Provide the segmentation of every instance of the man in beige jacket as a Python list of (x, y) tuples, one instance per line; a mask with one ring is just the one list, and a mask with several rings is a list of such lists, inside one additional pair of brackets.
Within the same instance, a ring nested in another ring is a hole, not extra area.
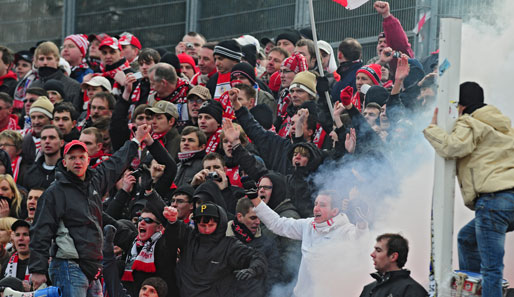
[(437, 125), (437, 109), (435, 110), (432, 122), (424, 131), (425, 138), (429, 141), (439, 155), (445, 158), (456, 158), (458, 179), (464, 201), (467, 207), (475, 211), (475, 218), (462, 228), (458, 235), (459, 267), (463, 270), (479, 272), (483, 275), (482, 296), (495, 297), (502, 297), (502, 282), (504, 247), (506, 233), (514, 230), (514, 131), (511, 127), (511, 121), (496, 108), (490, 105), (484, 104), (483, 90), (476, 82), (466, 82), (460, 85), (459, 106), (459, 116), (451, 133), (447, 133)]

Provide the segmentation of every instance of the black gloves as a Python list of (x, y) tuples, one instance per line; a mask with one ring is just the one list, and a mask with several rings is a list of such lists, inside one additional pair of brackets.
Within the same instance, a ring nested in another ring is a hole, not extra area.
[(257, 274), (254, 269), (250, 268), (246, 268), (248, 269), (243, 269), (234, 271), (236, 279), (241, 281), (242, 280), (247, 280), (256, 276)]
[(325, 91), (329, 91), (329, 83), (327, 77), (323, 77), (319, 76), (318, 78), (317, 76), (316, 91), (320, 96), (325, 94)]

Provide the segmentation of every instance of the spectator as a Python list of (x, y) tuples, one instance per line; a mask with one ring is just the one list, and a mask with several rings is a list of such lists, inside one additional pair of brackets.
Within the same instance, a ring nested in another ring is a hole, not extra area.
[(26, 50), (22, 50), (22, 51), (17, 52), (14, 57), (14, 64), (16, 73), (18, 77), (18, 80), (22, 80), (32, 69), (32, 64), (33, 56), (31, 52)]
[(178, 214), (177, 218), (187, 224), (191, 223), (190, 222), (190, 215), (192, 214), (194, 207), (193, 199), (194, 189), (190, 184), (184, 184), (175, 190), (172, 197), (170, 205), (171, 206), (177, 209)]
[(1, 275), (4, 277), (14, 277), (22, 281), (26, 292), (30, 290), (28, 267), (30, 256), (30, 252), (29, 248), (30, 238), (29, 232), (30, 224), (24, 220), (19, 219), (11, 225), (11, 231), (12, 229), (11, 237), (15, 250), (9, 259), (9, 260), (3, 263)]
[(180, 150), (178, 157), (179, 162), (177, 166), (177, 174), (174, 181), (176, 186), (180, 187), (185, 184), (190, 184), (197, 172), (203, 169), (203, 159), (205, 155), (205, 149), (207, 138), (204, 132), (198, 128), (193, 126), (186, 126), (181, 133)]
[[(12, 217), (2, 217), (0, 220), (0, 265), (4, 263), (9, 260), (10, 256), (9, 252), (12, 248), (11, 234), (12, 232), (11, 227), (13, 223), (17, 221), (17, 219)], [(4, 269), (3, 265), (0, 269)]]
[(7, 216), (20, 219), (27, 217), (27, 213), (26, 204), (15, 183), (11, 175), (7, 174), (0, 174), (0, 217), (7, 217)]
[(53, 79), (51, 79), (46, 82), (45, 83), (43, 87), (48, 93), (48, 97), (50, 101), (54, 104), (62, 102), (66, 97), (66, 95), (64, 92), (64, 85), (60, 81)]
[(36, 158), (40, 153), (41, 149), (41, 134), (43, 127), (50, 124), (53, 117), (53, 111), (54, 107), (47, 97), (40, 96), (31, 106), (29, 114), (31, 121), (31, 129), (25, 135), (23, 139), (22, 148), (22, 153), (25, 158), (31, 163), (35, 162)]
[(70, 77), (76, 80), (77, 82), (82, 83), (84, 76), (94, 72), (87, 63), (86, 56), (89, 46), (89, 42), (86, 36), (81, 34), (76, 34), (67, 36), (64, 40), (61, 49), (61, 56), (70, 64), (71, 68), (71, 73)]
[(198, 127), (204, 132), (208, 139), (207, 144), (205, 150), (206, 153), (215, 152), (218, 148), (220, 142), (220, 138), (222, 119), (223, 112), (222, 105), (217, 101), (213, 100), (209, 100), (204, 103), (198, 111)]
[(27, 222), (31, 224), (33, 222), (35, 214), (37, 207), (37, 203), (39, 199), (45, 190), (45, 189), (40, 187), (37, 187), (30, 189), (27, 195), (27, 210), (28, 214), (26, 220)]
[[(100, 76), (93, 76), (92, 78), (86, 81), (86, 79), (81, 85), (81, 89), (85, 94), (88, 100), (90, 100), (95, 95), (101, 92), (111, 93), (112, 89), (111, 84), (107, 78)], [(88, 111), (90, 101), (84, 101), (77, 110), (80, 111)], [(83, 118), (87, 115), (85, 113), (83, 117), (81, 114), (81, 118)], [(77, 106), (74, 107), (77, 108)]]
[(42, 154), (30, 168), (26, 171), (22, 185), (28, 189), (39, 187), (48, 188), (55, 178), (55, 168), (58, 162), (61, 158), (61, 149), (64, 145), (62, 134), (56, 126), (52, 125), (45, 125), (41, 132), (41, 150)]
[(313, 256), (318, 253), (322, 253), (323, 244), (329, 240), (337, 238), (344, 241), (354, 240), (361, 234), (367, 230), (367, 223), (364, 219), (356, 226), (351, 224), (345, 214), (340, 211), (341, 200), (335, 192), (320, 192), (317, 197), (313, 209), (314, 217), (298, 220), (281, 217), (264, 203), (263, 204), (261, 198), (257, 197), (252, 200), (257, 215), (266, 226), (270, 230), (278, 235), (302, 241), (302, 258), (298, 274), (298, 279), (294, 291), (294, 296), (313, 296), (313, 291), (312, 281), (313, 277), (310, 266), (314, 261)]
[[(142, 77), (142, 78), (137, 80), (135, 84), (136, 86), (132, 88), (132, 94), (130, 94), (130, 97), (125, 96), (128, 103), (137, 105), (144, 104), (148, 103), (148, 98), (150, 91), (149, 71), (154, 65), (160, 61), (161, 57), (157, 51), (153, 49), (149, 48), (145, 48), (140, 52), (137, 60)], [(127, 75), (127, 85), (126, 89), (130, 89), (133, 85)]]
[(196, 73), (196, 64), (193, 58), (190, 56), (184, 53), (178, 55), (178, 56), (180, 63), (181, 73), (182, 73), (187, 77), (190, 82)]
[(63, 140), (67, 143), (79, 138), (80, 134), (77, 128), (77, 114), (76, 110), (71, 103), (67, 102), (61, 102), (61, 103), (54, 105), (52, 125), (53, 124), (58, 127), (63, 136)]
[(189, 32), (183, 36), (182, 41), (176, 46), (175, 50), (176, 56), (182, 53), (186, 53), (194, 59), (197, 64), (199, 60), (199, 52), (202, 47), (206, 44), (206, 40), (204, 36), (199, 33), (195, 32)]
[(409, 249), (407, 240), (399, 234), (393, 234), (388, 233), (377, 236), (377, 242), (371, 255), (373, 259), (374, 265), (377, 272), (370, 275), (376, 280), (365, 286), (360, 295), (362, 297), (368, 296), (372, 297), (383, 296), (412, 296), (416, 297), (428, 296), (427, 291), (418, 283), (410, 277), (410, 271), (403, 268), (406, 263)]
[(18, 124), (22, 129), (21, 133), (25, 134), (29, 131), (31, 127), (30, 112), (30, 108), (35, 101), (41, 96), (48, 97), (48, 93), (42, 88), (29, 88), (26, 90), (26, 94), (24, 98), (22, 98), (24, 104), (22, 113), (23, 117), (19, 117)]
[[(32, 275), (31, 279), (35, 289), (47, 280), (45, 274), (48, 270), (53, 284), (59, 287), (65, 296), (86, 296), (87, 292), (93, 293), (101, 290), (98, 278), (100, 274), (102, 254), (101, 247), (102, 242), (101, 225), (102, 197), (114, 184), (136, 154), (139, 146), (143, 141), (150, 146), (153, 142), (149, 134), (147, 126), (142, 126), (137, 129), (135, 140), (129, 141), (108, 160), (93, 170), (87, 167), (88, 157), (87, 148), (85, 144), (79, 141), (73, 141), (65, 146), (63, 162), (58, 164), (58, 178), (40, 199), (30, 234), (32, 240), (30, 246), (31, 258), (29, 266), (29, 271)], [(49, 255), (49, 247), (53, 239), (58, 241), (65, 240), (72, 242), (68, 249), (64, 249), (60, 246)], [(80, 265), (73, 265), (69, 259), (79, 259)], [(56, 232), (59, 222), (63, 222), (60, 229), (64, 232)], [(77, 281), (85, 285), (81, 286), (74, 285)], [(50, 255), (52, 259), (49, 264)]]
[(12, 70), (14, 63), (14, 53), (8, 48), (4, 46), (0, 46), (0, 92), (8, 93), (10, 97), (14, 96), (14, 93), (17, 82), (17, 76)]
[(180, 142), (180, 137), (176, 128), (176, 124), (179, 117), (177, 108), (173, 103), (166, 101), (158, 101), (151, 107), (147, 107), (144, 112), (151, 117), (152, 135), (154, 139), (159, 141), (172, 157), (172, 158), (176, 158), (179, 150)]
[(129, 63), (121, 54), (122, 49), (121, 45), (117, 39), (112, 37), (107, 37), (102, 40), (99, 47), (101, 60), (102, 61), (100, 67), (103, 77), (107, 78), (112, 86), (112, 93), (115, 95), (119, 95), (123, 93), (123, 89), (125, 77), (126, 74), (134, 72)]
[(381, 73), (381, 66), (378, 64), (369, 64), (371, 65), (366, 65), (357, 70), (356, 77), (356, 89), (357, 91), (352, 99), (352, 103), (360, 112), (365, 105), (364, 99), (365, 101), (364, 95), (361, 91), (361, 87), (365, 84), (367, 84), (371, 86), (376, 85), (380, 85)]
[(60, 57), (58, 47), (52, 42), (48, 41), (40, 44), (36, 49), (34, 54), (35, 64), (37, 68), (37, 73), (39, 78), (34, 81), (30, 84), (30, 87), (38, 87), (42, 88), (47, 81), (53, 79), (60, 81), (63, 84), (64, 92), (66, 96), (65, 100), (70, 102), (79, 107), (82, 100), (80, 93), (80, 84), (75, 80), (67, 76), (59, 67), (59, 61)]
[(101, 73), (100, 67), (101, 63), (101, 52), (99, 48), (101, 42), (106, 38), (110, 36), (105, 33), (101, 33), (99, 34), (90, 34), (88, 37), (88, 41), (90, 42), (88, 54), (87, 62), (91, 69), (96, 73)]
[(192, 86), (189, 83), (178, 77), (174, 67), (166, 63), (158, 63), (148, 70), (150, 83), (155, 91), (156, 92), (148, 97), (148, 105), (153, 106), (156, 101), (167, 101), (173, 103), (176, 107), (177, 111), (180, 110), (178, 114), (178, 125), (182, 126), (188, 120), (187, 107), (187, 95)]
[(37, 72), (34, 67), (33, 62), (33, 53), (29, 51), (21, 51), (15, 54), (15, 62), (17, 74), (19, 76), (24, 75), (18, 78), (18, 82), (16, 85), (14, 94), (13, 98), (19, 103), (23, 103), (27, 90), (29, 86), (37, 77)]
[(96, 168), (100, 164), (106, 160), (109, 159), (110, 155), (103, 152), (103, 136), (101, 132), (97, 128), (93, 127), (89, 127), (81, 131), (80, 136), (78, 140), (86, 145), (88, 153), (89, 159), (89, 164), (92, 168)]
[(139, 293), (139, 297), (163, 297), (167, 296), (168, 288), (165, 281), (158, 277), (150, 277), (152, 278), (147, 278), (142, 284), (141, 289)]
[(280, 92), (277, 104), (277, 119), (275, 122), (275, 127), (281, 127), (287, 116), (287, 109), (291, 101), (291, 96), (289, 88), (295, 77), (299, 72), (307, 71), (308, 66), (306, 60), (304, 56), (299, 54), (294, 54), (290, 57), (289, 57), (283, 61), (279, 71), (280, 75), (281, 85), (281, 92)]
[(196, 74), (191, 80), (191, 85), (196, 85), (205, 86), (210, 78), (217, 73), (214, 56), (213, 54), (216, 43), (206, 43), (200, 48), (198, 56), (198, 61), (197, 63), (199, 70)]
[(230, 74), (233, 67), (241, 61), (242, 54), (240, 45), (234, 40), (227, 40), (219, 43), (214, 47), (213, 56), (214, 54), (215, 63), (218, 73), (212, 76), (205, 86), (210, 90), (211, 96), (215, 99), (219, 98), (222, 94), (230, 89)]
[(119, 42), (122, 47), (121, 55), (127, 60), (133, 70), (139, 71), (138, 56), (142, 49), (142, 45), (137, 37), (130, 33), (124, 32), (120, 37)]
[(360, 43), (355, 39), (351, 38), (346, 38), (339, 44), (338, 49), (338, 59), (340, 64), (336, 72), (340, 76), (340, 80), (336, 83), (332, 89), (331, 95), (333, 102), (337, 100), (342, 90), (348, 86), (350, 86), (354, 89), (356, 89), (356, 73), (363, 65), (361, 58), (362, 56), (362, 47)]
[(4, 92), (0, 92), (0, 132), (6, 130), (19, 130), (20, 128), (18, 125), (18, 117), (14, 114), (12, 114), (13, 106), (13, 100), (11, 96)]
[(307, 62), (308, 68), (308, 70), (315, 70), (318, 68), (316, 58), (315, 48), (314, 43), (312, 40), (306, 39), (301, 39), (296, 42), (294, 52), (298, 54), (300, 54), (304, 56)]
[(4, 150), (9, 156), (11, 163), (12, 175), (15, 183), (19, 184), (23, 184), (24, 177), (26, 172), (31, 165), (22, 155), (22, 143), (23, 139), (20, 133), (12, 130), (6, 130), (0, 133), (0, 149)]
[(282, 48), (277, 46), (272, 48), (269, 53), (267, 57), (266, 72), (260, 77), (265, 83), (269, 85), (271, 83), (272, 77), (276, 72), (280, 70), (280, 66), (281, 66), (284, 60), (290, 56), (289, 52)]
[(447, 133), (437, 125), (437, 107), (435, 111), (431, 124), (423, 131), (426, 138), (440, 156), (447, 158), (457, 158), (457, 165), (458, 179), (465, 205), (475, 211), (475, 218), (462, 228), (458, 234), (459, 269), (481, 273), (483, 277), (482, 288), (482, 296), (502, 296), (502, 283), (504, 246), (506, 233), (512, 230), (514, 222), (514, 194), (510, 191), (514, 186), (513, 171), (509, 169), (514, 165), (514, 140), (510, 120), (495, 107), (484, 103), (483, 89), (475, 82), (465, 82), (460, 85), (460, 90), (458, 106), (459, 116), (451, 133)]
[[(262, 282), (267, 266), (266, 260), (262, 254), (249, 247), (242, 244), (235, 238), (225, 236), (227, 225), (227, 215), (221, 207), (211, 203), (203, 203), (195, 209), (194, 217), (195, 225), (194, 230), (177, 220), (178, 211), (171, 207), (166, 207), (163, 213), (169, 223), (167, 229), (176, 241), (181, 252), (181, 258), (178, 264), (178, 280), (182, 285), (179, 292), (183, 296), (261, 296), (262, 288)], [(212, 265), (211, 261), (206, 259), (216, 259), (217, 265)]]
[(280, 34), (275, 38), (276, 46), (282, 48), (288, 52), (291, 56), (294, 52), (296, 43), (301, 39), (300, 35), (297, 31), (293, 30), (289, 30)]
[(270, 237), (262, 233), (260, 225), (260, 221), (255, 212), (252, 202), (248, 198), (244, 197), (237, 201), (236, 210), (236, 216), (234, 220), (229, 221), (226, 233), (227, 236), (235, 237), (241, 241), (244, 244), (254, 248), (265, 256), (268, 263), (268, 268), (265, 274), (265, 293), (266, 297), (270, 293), (273, 286), (277, 283), (280, 278), (280, 272), (281, 264), (276, 242), (274, 237)]
[(205, 101), (212, 99), (211, 95), (209, 91), (206, 87), (199, 85), (192, 87), (187, 96), (187, 104), (188, 108), (189, 120), (188, 124), (191, 126), (198, 126), (198, 118), (199, 110)]

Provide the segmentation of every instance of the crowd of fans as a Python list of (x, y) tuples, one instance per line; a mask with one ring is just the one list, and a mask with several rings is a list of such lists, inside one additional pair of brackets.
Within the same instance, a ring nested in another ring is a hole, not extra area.
[[(377, 38), (376, 57), (363, 62), (361, 43), (352, 37), (343, 38), (336, 51), (326, 41), (319, 40), (316, 48), (309, 30), (286, 30), (275, 37), (258, 40), (250, 35), (223, 41), (208, 41), (198, 32), (187, 33), (172, 52), (144, 47), (136, 36), (126, 32), (118, 36), (98, 34), (67, 36), (59, 47), (51, 41), (41, 42), (32, 49), (15, 52), (0, 45), (0, 259), (2, 283), (21, 283), (17, 290), (32, 291), (44, 284), (59, 286), (66, 296), (121, 296), (269, 296), (273, 286), (295, 282), (294, 296), (311, 296), (309, 265), (313, 265), (318, 243), (336, 237), (352, 240), (368, 230), (370, 207), (358, 197), (350, 197), (350, 190), (363, 184), (362, 179), (378, 173), (371, 168), (355, 171), (348, 191), (321, 191), (311, 178), (328, 163), (342, 167), (364, 160), (383, 164), (388, 162), (412, 131), (412, 118), (433, 107), (436, 85), (437, 52), (422, 59), (415, 57), (400, 21), (391, 14), (388, 2), (377, 1), (374, 8), (383, 19), (383, 31)], [(384, 283), (400, 280), (415, 291), (404, 290), (405, 296), (423, 296), (427, 293), (402, 269), (407, 257), (407, 241), (398, 235), (388, 234), (378, 238), (373, 258), (378, 272), (403, 271)], [(374, 292), (373, 286), (366, 288), (368, 297)], [(380, 267), (384, 260), (395, 264)], [(78, 272), (71, 278), (66, 272)]]

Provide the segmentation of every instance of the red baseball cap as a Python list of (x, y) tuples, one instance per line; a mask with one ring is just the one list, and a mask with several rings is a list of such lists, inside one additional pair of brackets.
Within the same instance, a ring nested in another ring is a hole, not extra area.
[(64, 155), (66, 155), (73, 147), (77, 147), (77, 146), (82, 148), (86, 153), (87, 151), (88, 153), (86, 144), (78, 140), (74, 140), (66, 144), (66, 145), (64, 149)]
[(121, 51), (122, 49), (121, 45), (117, 39), (113, 37), (105, 37), (101, 42), (99, 48), (100, 49), (105, 46), (107, 46), (113, 49), (116, 49)]
[(131, 34), (125, 34), (127, 35), (122, 35), (119, 40), (119, 43), (122, 45), (130, 45), (134, 46), (140, 50), (141, 50), (142, 47), (140, 42), (137, 37)]

